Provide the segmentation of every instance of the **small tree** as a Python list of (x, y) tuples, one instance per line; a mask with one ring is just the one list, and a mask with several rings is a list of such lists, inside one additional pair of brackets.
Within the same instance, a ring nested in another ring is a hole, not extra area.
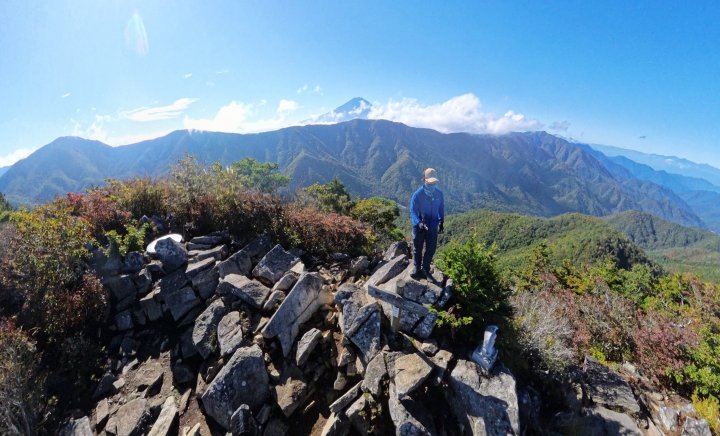
[(453, 280), (453, 289), (456, 300), (462, 308), (462, 313), (473, 318), (472, 327), (468, 332), (466, 328), (463, 332), (474, 339), (482, 335), (486, 323), (499, 323), (504, 324), (512, 311), (509, 301), (510, 291), (501, 281), (496, 265), (495, 246), (487, 247), (479, 244), (474, 237), (465, 243), (451, 242), (445, 250), (440, 253), (438, 264), (445, 274)]
[(352, 217), (364, 223), (368, 224), (379, 238), (381, 243), (403, 239), (403, 234), (395, 225), (395, 221), (399, 216), (399, 209), (396, 203), (388, 199), (377, 197), (373, 197), (366, 199), (358, 200), (352, 208), (350, 212)]
[(276, 163), (268, 162), (259, 162), (253, 158), (246, 158), (242, 160), (234, 163), (230, 167), (230, 172), (240, 179), (243, 185), (249, 188), (256, 189), (262, 192), (269, 193), (275, 192), (279, 188), (287, 186), (290, 180), (289, 176), (281, 173), (277, 172), (278, 166)]
[(354, 207), (354, 203), (351, 198), (344, 185), (339, 179), (335, 177), (329, 182), (325, 184), (316, 183), (304, 189), (303, 192), (308, 198), (310, 203), (320, 211), (328, 213), (332, 212), (345, 215), (349, 215), (350, 211)]

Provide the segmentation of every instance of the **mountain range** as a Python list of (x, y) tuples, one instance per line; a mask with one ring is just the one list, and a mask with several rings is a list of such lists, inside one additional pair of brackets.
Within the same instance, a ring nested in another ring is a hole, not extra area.
[(100, 142), (72, 137), (59, 138), (11, 167), (0, 179), (0, 189), (11, 201), (29, 204), (41, 202), (69, 191), (81, 191), (89, 186), (103, 183), (105, 179), (139, 176), (161, 176), (188, 152), (206, 163), (217, 161), (227, 164), (248, 157), (279, 163), (281, 170), (292, 178), (291, 189), (339, 177), (352, 194), (364, 196), (380, 195), (405, 204), (419, 184), (423, 167), (432, 166), (438, 170), (446, 196), (448, 211), (457, 212), (483, 207), (500, 211), (549, 216), (572, 212), (601, 216), (628, 210), (641, 210), (684, 225), (702, 227), (705, 223), (684, 200), (671, 190), (656, 183), (633, 177), (627, 170), (622, 177), (619, 165), (610, 169), (611, 161), (603, 161), (592, 149), (543, 132), (512, 133), (503, 135), (446, 134), (387, 121), (357, 119), (337, 124), (291, 127), (275, 131), (255, 134), (238, 134), (192, 131), (177, 131), (160, 138), (120, 147), (111, 147)]

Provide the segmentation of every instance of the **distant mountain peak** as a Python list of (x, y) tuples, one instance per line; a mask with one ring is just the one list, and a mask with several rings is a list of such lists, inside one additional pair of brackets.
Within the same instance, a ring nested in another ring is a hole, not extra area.
[(367, 119), (373, 104), (361, 97), (355, 97), (332, 111), (312, 118), (308, 120), (303, 121), (302, 124), (314, 123), (319, 124), (327, 124), (338, 123), (348, 121), (355, 119)]

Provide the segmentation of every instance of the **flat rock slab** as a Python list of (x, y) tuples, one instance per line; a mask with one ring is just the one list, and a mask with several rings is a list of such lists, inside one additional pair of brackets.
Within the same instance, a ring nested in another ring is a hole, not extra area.
[(330, 411), (335, 414), (339, 413), (343, 410), (350, 404), (360, 395), (361, 391), (361, 386), (362, 382), (359, 382), (351, 388), (334, 402), (329, 406)]
[(218, 264), (218, 270), (221, 278), (231, 274), (235, 274), (247, 276), (250, 275), (252, 268), (251, 258), (247, 251), (243, 249), (235, 253), (225, 260)]
[(201, 303), (201, 301), (197, 296), (191, 287), (188, 286), (167, 294), (164, 298), (166, 310), (170, 311), (172, 316), (175, 321), (179, 320), (182, 316), (188, 313), (194, 307)]
[(640, 407), (628, 383), (618, 374), (613, 371), (590, 356), (586, 356), (584, 366), (585, 380), (588, 386), (588, 392), (594, 403), (609, 409), (624, 413), (634, 414), (640, 412)]
[(201, 272), (205, 270), (210, 268), (215, 265), (215, 259), (211, 257), (202, 260), (191, 263), (188, 266), (185, 273), (187, 277), (191, 279), (196, 276)]
[(383, 381), (387, 376), (388, 372), (385, 357), (385, 353), (379, 353), (373, 358), (367, 366), (361, 386), (363, 391), (369, 392), (377, 398), (380, 398), (382, 391)]
[(194, 345), (200, 355), (206, 359), (217, 350), (218, 341), (217, 336), (218, 324), (225, 314), (227, 310), (223, 303), (222, 299), (217, 299), (212, 303), (196, 318), (193, 330), (192, 339)]
[(377, 286), (382, 284), (403, 272), (408, 264), (408, 259), (406, 255), (401, 255), (394, 258), (381, 267), (368, 279), (367, 284)]
[(401, 398), (403, 398), (422, 385), (426, 379), (430, 376), (433, 368), (431, 364), (426, 361), (426, 358), (417, 353), (405, 355), (398, 357), (395, 361), (395, 370), (394, 381), (397, 391), (397, 395)]
[(277, 281), (281, 279), (286, 272), (292, 268), (295, 264), (299, 262), (299, 258), (284, 250), (282, 246), (278, 244), (271, 249), (260, 261), (254, 269), (252, 273), (254, 277), (268, 286), (273, 286)]
[(129, 436), (141, 433), (143, 427), (149, 419), (149, 414), (147, 408), (147, 400), (140, 398), (136, 398), (121, 406), (112, 418), (116, 426), (116, 436)]
[(173, 396), (168, 396), (164, 402), (159, 415), (147, 436), (167, 436), (171, 435), (177, 426), (178, 422), (178, 409)]
[(187, 255), (192, 258), (196, 261), (201, 261), (210, 258), (214, 259), (216, 261), (220, 261), (226, 258), (228, 253), (228, 248), (224, 245), (206, 250), (196, 251), (192, 251)]
[(241, 345), (243, 338), (243, 331), (241, 325), (240, 312), (234, 311), (225, 315), (219, 322), (217, 329), (218, 342), (221, 356), (226, 356), (232, 354)]
[(275, 395), (277, 403), (285, 417), (289, 417), (307, 400), (309, 392), (308, 385), (303, 378), (303, 373), (294, 367), (289, 367), (284, 372), (279, 382), (275, 387)]
[(322, 332), (318, 328), (313, 328), (305, 333), (298, 342), (296, 353), (296, 364), (300, 366), (304, 365), (307, 360), (319, 342), (322, 336)]
[(262, 309), (265, 301), (266, 301), (271, 291), (270, 289), (258, 281), (250, 279), (244, 276), (235, 274), (230, 274), (221, 280), (218, 286), (217, 290), (220, 295), (234, 295), (247, 304), (256, 309)]
[(381, 307), (376, 303), (371, 303), (359, 309), (355, 317), (351, 326), (345, 333), (358, 348), (361, 360), (366, 365), (375, 357), (381, 348)]
[(269, 379), (263, 358), (262, 350), (256, 345), (249, 347), (239, 348), (216, 376), (201, 396), (201, 400), (206, 412), (226, 430), (230, 428), (232, 413), (244, 403), (254, 410), (262, 406), (269, 395)]
[(203, 300), (209, 299), (215, 292), (219, 282), (219, 275), (218, 268), (215, 266), (202, 271), (192, 278), (192, 285)]
[(325, 304), (329, 304), (332, 300), (332, 294), (324, 289), (322, 279), (315, 273), (304, 273), (279, 307), (262, 331), (263, 338), (269, 339), (277, 337), (280, 341), (284, 356), (288, 356), (299, 332), (300, 325), (308, 320), (318, 308)]
[(134, 374), (132, 383), (139, 391), (146, 388), (151, 389), (157, 387), (162, 383), (164, 370), (161, 364), (156, 361), (148, 361), (141, 366)]
[(515, 379), (509, 371), (501, 365), (496, 365), (489, 377), (481, 376), (481, 370), (478, 365), (471, 361), (459, 359), (449, 378), (448, 382), (450, 389), (446, 390), (446, 395), (451, 406), (451, 410), (461, 424), (471, 434), (486, 434), (493, 435), (520, 434), (519, 413)]

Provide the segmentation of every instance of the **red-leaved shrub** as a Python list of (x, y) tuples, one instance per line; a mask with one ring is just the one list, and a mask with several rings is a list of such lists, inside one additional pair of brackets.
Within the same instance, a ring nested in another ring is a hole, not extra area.
[(331, 213), (325, 213), (311, 208), (289, 207), (286, 214), (287, 220), (287, 234), (293, 245), (297, 245), (309, 252), (320, 254), (329, 254), (335, 252), (340, 252), (354, 255), (364, 252), (368, 246), (368, 242), (365, 225), (347, 216)]

